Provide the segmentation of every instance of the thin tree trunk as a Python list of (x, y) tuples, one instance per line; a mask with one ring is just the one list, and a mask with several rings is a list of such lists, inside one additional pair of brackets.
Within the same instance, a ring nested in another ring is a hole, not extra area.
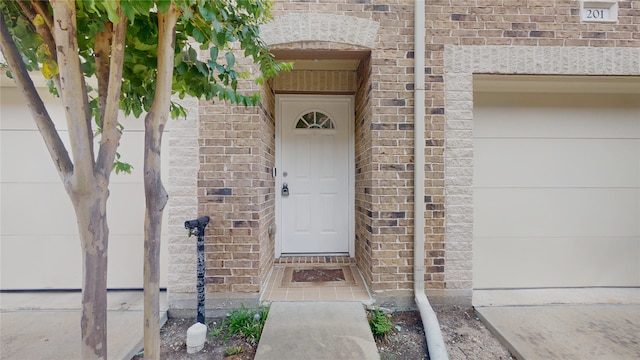
[(160, 359), (159, 290), (159, 268), (162, 216), (164, 208), (168, 200), (168, 195), (162, 183), (161, 174), (161, 144), (163, 131), (169, 117), (175, 37), (175, 28), (178, 15), (174, 4), (171, 4), (167, 12), (158, 14), (158, 76), (153, 104), (145, 119), (144, 183), (146, 202), (145, 225), (144, 289), (144, 359)]
[(106, 217), (106, 202), (108, 195), (107, 187), (101, 188), (97, 185), (94, 193), (83, 198), (75, 198), (71, 195), (77, 217), (79, 233), (81, 239), (83, 260), (83, 272), (81, 332), (82, 339), (81, 354), (81, 359), (107, 359), (107, 270), (108, 238), (109, 234)]

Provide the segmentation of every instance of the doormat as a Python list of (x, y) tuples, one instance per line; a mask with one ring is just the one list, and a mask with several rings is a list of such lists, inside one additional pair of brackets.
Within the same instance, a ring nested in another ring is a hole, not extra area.
[(343, 269), (294, 269), (292, 275), (292, 282), (316, 282), (339, 281), (345, 281), (345, 277)]
[(314, 266), (310, 267), (304, 266), (289, 266), (285, 267), (282, 282), (282, 287), (305, 287), (328, 286), (353, 286), (357, 285), (352, 271), (351, 266), (339, 266), (333, 265), (331, 266)]

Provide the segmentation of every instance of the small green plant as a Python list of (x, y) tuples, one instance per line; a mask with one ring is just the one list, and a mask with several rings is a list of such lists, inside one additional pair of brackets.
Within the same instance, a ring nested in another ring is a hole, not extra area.
[(209, 327), (210, 331), (209, 332), (209, 336), (216, 338), (221, 337), (224, 335), (225, 326), (226, 324), (224, 320), (219, 324), (215, 323), (217, 322), (212, 322)]
[(381, 310), (376, 308), (376, 309), (369, 310), (367, 315), (369, 323), (372, 333), (375, 338), (380, 339), (386, 341), (389, 334), (396, 330), (395, 326), (391, 320), (392, 315), (385, 312)]
[(225, 343), (233, 334), (239, 334), (247, 341), (253, 344), (257, 343), (260, 339), (262, 331), (268, 315), (269, 306), (262, 306), (257, 310), (249, 309), (242, 304), (239, 309), (230, 311), (227, 318), (223, 320), (219, 326), (215, 324), (211, 324), (209, 335), (213, 337), (217, 337), (224, 336)]
[(232, 346), (228, 348), (227, 347), (226, 354), (227, 356), (236, 355), (242, 353), (244, 350), (245, 349), (241, 346)]

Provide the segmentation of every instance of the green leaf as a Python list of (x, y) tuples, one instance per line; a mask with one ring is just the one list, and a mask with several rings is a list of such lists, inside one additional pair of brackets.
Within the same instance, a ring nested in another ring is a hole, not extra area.
[(201, 30), (197, 28), (194, 28), (192, 34), (193, 38), (198, 42), (201, 43), (205, 41), (205, 37)]
[(189, 48), (188, 53), (187, 51), (189, 60), (193, 61), (197, 61), (197, 53), (193, 48)]
[(145, 72), (148, 70), (147, 66), (146, 66), (142, 64), (135, 64), (133, 67), (133, 71), (135, 74), (139, 74), (140, 73)]
[(233, 53), (231, 52), (227, 52), (225, 55), (226, 61), (227, 59), (228, 68), (232, 68), (234, 66), (235, 62), (235, 57)]
[(118, 6), (119, 6), (117, 1), (115, 0), (104, 0), (104, 5), (109, 19), (112, 23), (117, 24), (120, 20), (120, 19), (117, 12)]
[(127, 163), (116, 160), (113, 165), (113, 170), (114, 170), (116, 174), (124, 173), (131, 174), (131, 173), (134, 168), (133, 166)]
[(201, 74), (206, 76), (208, 75), (208, 71), (207, 68), (203, 62), (198, 61), (195, 63), (196, 67)]
[(168, 11), (171, 4), (171, 0), (159, 0), (158, 2), (157, 9), (158, 7), (158, 12), (164, 13)]
[(219, 51), (217, 47), (214, 46), (209, 49), (209, 51), (211, 60), (215, 63), (218, 56)]
[(212, 21), (213, 28), (215, 31), (216, 32), (221, 32), (223, 28), (221, 23), (216, 19), (214, 18)]
[(136, 50), (147, 51), (152, 50), (156, 50), (157, 48), (157, 44), (155, 43), (150, 44), (144, 43), (139, 39), (137, 38), (135, 39), (134, 40), (134, 46)]
[(133, 6), (134, 3), (136, 3), (135, 1), (131, 2), (132, 1), (123, 1), (125, 2), (121, 2), (121, 7), (124, 15), (125, 15), (129, 22), (133, 22), (135, 18), (136, 12), (134, 7)]

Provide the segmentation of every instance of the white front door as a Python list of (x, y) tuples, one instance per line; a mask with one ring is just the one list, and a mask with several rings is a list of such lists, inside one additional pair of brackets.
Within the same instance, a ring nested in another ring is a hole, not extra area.
[(276, 179), (276, 195), (278, 210), (278, 242), (276, 248), (277, 255), (283, 254), (308, 254), (351, 253), (352, 211), (352, 153), (353, 96), (335, 96), (279, 95), (277, 99), (278, 136), (277, 149), (278, 159)]

